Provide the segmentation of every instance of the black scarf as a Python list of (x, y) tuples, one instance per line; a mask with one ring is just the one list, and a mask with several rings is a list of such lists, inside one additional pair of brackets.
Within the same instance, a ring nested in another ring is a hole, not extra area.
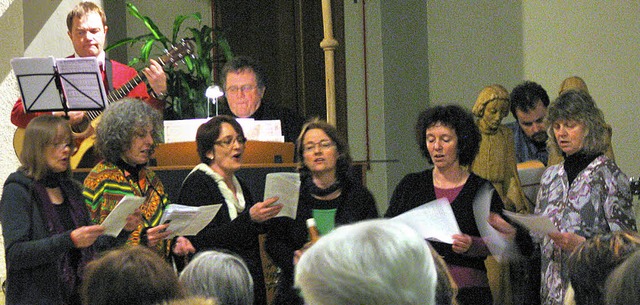
[(340, 182), (340, 180), (336, 180), (333, 184), (328, 187), (323, 189), (323, 188), (318, 187), (313, 181), (313, 180), (309, 175), (305, 181), (305, 186), (309, 193), (316, 196), (321, 197), (329, 195), (342, 188), (342, 186)]

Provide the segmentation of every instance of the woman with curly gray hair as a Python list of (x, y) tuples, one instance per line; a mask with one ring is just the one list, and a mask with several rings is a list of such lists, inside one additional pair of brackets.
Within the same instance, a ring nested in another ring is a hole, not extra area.
[(188, 239), (180, 236), (171, 243), (164, 240), (171, 233), (167, 230), (168, 224), (159, 224), (165, 207), (170, 204), (161, 181), (147, 165), (156, 143), (160, 140), (162, 128), (162, 114), (145, 103), (138, 100), (126, 98), (107, 107), (96, 130), (96, 148), (104, 159), (94, 167), (85, 179), (83, 195), (90, 211), (92, 223), (101, 224), (122, 198), (127, 195), (145, 197), (145, 201), (135, 213), (130, 215), (124, 228), (115, 239), (103, 240), (102, 248), (106, 249), (126, 243), (132, 245), (144, 244), (155, 249), (160, 253), (168, 257), (171, 248), (176, 255), (184, 255), (195, 250)]
[(541, 179), (534, 213), (548, 216), (560, 232), (536, 237), (541, 244), (542, 285), (541, 292), (542, 304), (562, 304), (569, 280), (567, 261), (572, 251), (586, 240), (598, 234), (604, 234), (621, 230), (637, 230), (632, 208), (629, 181), (627, 177), (613, 161), (603, 154), (607, 149), (606, 136), (606, 127), (603, 114), (589, 94), (585, 92), (572, 90), (562, 94), (551, 104), (548, 111), (547, 122), (549, 138), (548, 145), (550, 150), (554, 150), (564, 156), (564, 161), (546, 169)]

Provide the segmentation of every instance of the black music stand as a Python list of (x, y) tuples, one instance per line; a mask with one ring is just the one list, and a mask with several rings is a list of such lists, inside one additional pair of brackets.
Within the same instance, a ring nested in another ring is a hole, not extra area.
[(16, 75), (22, 99), (25, 112), (64, 111), (65, 115), (70, 111), (101, 110), (105, 108), (107, 101), (107, 96), (96, 57), (72, 58), (56, 59), (52, 57), (42, 58), (12, 58), (11, 64)]

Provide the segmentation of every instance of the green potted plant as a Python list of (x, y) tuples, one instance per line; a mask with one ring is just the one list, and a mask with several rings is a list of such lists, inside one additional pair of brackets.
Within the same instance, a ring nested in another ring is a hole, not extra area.
[[(184, 68), (177, 68), (165, 69), (167, 75), (168, 97), (168, 103), (165, 109), (165, 119), (178, 119), (201, 118), (208, 116), (207, 98), (205, 96), (205, 91), (211, 84), (213, 76), (214, 49), (218, 46), (225, 59), (230, 60), (233, 55), (222, 31), (203, 24), (200, 13), (175, 16), (171, 38), (164, 35), (150, 18), (141, 14), (133, 4), (128, 2), (127, 7), (128, 13), (143, 22), (149, 33), (135, 37), (125, 38), (107, 47), (106, 51), (125, 45), (142, 44), (139, 55), (130, 61), (129, 65), (138, 68), (147, 63), (155, 48), (159, 53), (176, 45), (184, 38), (192, 41), (195, 49), (196, 57), (184, 57)], [(188, 20), (195, 21), (197, 27), (185, 27), (186, 36), (182, 38), (182, 24)], [(215, 33), (216, 41), (212, 40)]]

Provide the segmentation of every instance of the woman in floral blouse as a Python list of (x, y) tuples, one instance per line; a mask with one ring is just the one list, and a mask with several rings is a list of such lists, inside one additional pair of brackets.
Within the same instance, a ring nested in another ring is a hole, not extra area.
[(539, 237), (542, 254), (541, 263), (542, 281), (541, 296), (542, 304), (562, 304), (569, 280), (567, 266), (567, 260), (574, 248), (595, 235), (621, 230), (636, 230), (632, 207), (632, 200), (628, 178), (613, 161), (604, 155), (607, 147), (604, 116), (588, 93), (574, 91), (568, 91), (559, 96), (550, 106), (547, 119), (549, 139), (549, 149), (563, 155), (565, 159), (562, 163), (549, 167), (542, 176), (536, 204), (535, 213), (545, 215), (550, 218), (560, 232)]

